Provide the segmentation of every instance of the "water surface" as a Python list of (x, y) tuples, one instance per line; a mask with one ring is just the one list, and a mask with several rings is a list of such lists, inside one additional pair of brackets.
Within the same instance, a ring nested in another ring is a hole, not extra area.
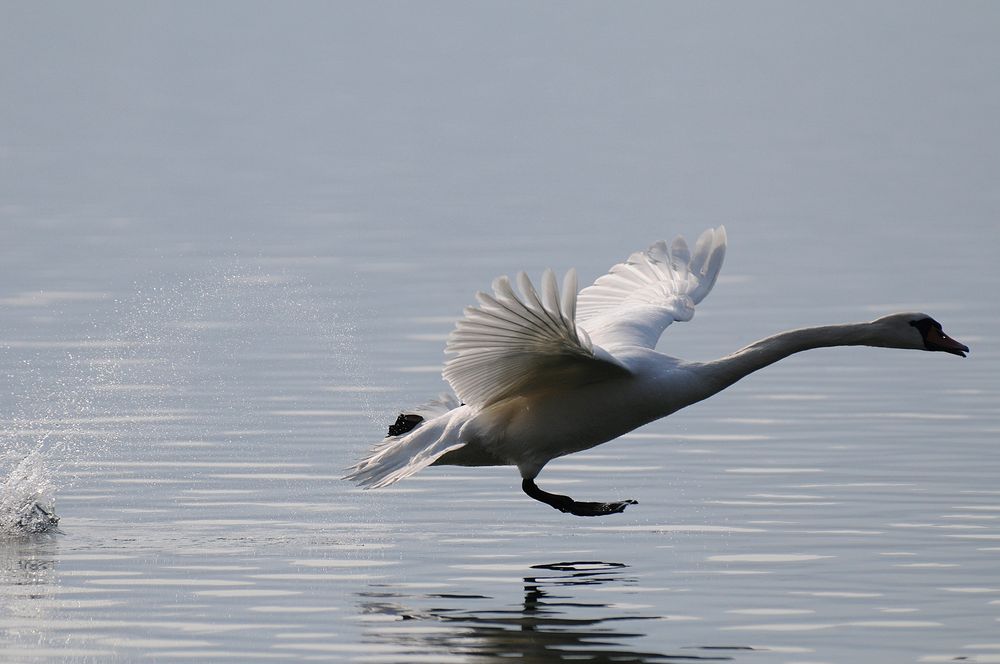
[[(63, 534), (0, 539), (0, 651), (10, 661), (274, 661), (462, 662), (508, 656), (530, 661), (946, 662), (1000, 660), (1000, 513), (996, 261), (1000, 227), (996, 9), (992, 4), (804, 6), (632, 5), (303, 5), (289, 10), (242, 4), (209, 8), (119, 6), (8, 8), (1, 41), (4, 104), (0, 110), (0, 441), (5, 495), (54, 502)], [(653, 240), (726, 223), (731, 247), (721, 279), (692, 322), (670, 328), (659, 349), (696, 360), (714, 357), (781, 329), (923, 309), (973, 350), (969, 358), (860, 348), (822, 350), (789, 359), (690, 409), (589, 452), (553, 462), (538, 479), (541, 487), (588, 499), (638, 498), (625, 514), (599, 519), (570, 518), (525, 497), (513, 469), (433, 468), (385, 490), (362, 492), (338, 479), (403, 409), (440, 393), (441, 348), (456, 316), (498, 274), (576, 266), (584, 283)]]

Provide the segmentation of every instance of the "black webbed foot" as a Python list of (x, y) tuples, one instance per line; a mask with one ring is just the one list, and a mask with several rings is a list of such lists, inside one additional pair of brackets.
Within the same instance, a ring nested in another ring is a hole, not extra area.
[(409, 432), (424, 420), (422, 416), (414, 414), (405, 414), (401, 413), (398, 417), (394, 424), (390, 425), (388, 429), (388, 437), (399, 436)]
[(636, 500), (627, 500), (612, 502), (586, 502), (576, 501), (568, 496), (550, 493), (540, 489), (535, 483), (533, 479), (527, 478), (522, 480), (522, 489), (526, 494), (534, 499), (547, 504), (562, 512), (582, 516), (600, 516), (624, 512), (626, 506), (638, 504)]

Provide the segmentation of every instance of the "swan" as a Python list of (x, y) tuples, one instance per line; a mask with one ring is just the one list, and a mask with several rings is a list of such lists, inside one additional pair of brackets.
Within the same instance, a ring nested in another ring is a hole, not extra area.
[(969, 348), (946, 335), (937, 321), (924, 313), (896, 313), (867, 322), (794, 329), (759, 340), (727, 356), (708, 362), (687, 361), (656, 352), (657, 340), (671, 323), (691, 320), (695, 309), (715, 285), (726, 251), (726, 230), (721, 226), (702, 233), (692, 251), (680, 235), (669, 246), (664, 240), (632, 255), (578, 293), (576, 271), (567, 271), (560, 290), (552, 270), (544, 271), (539, 292), (523, 272), (516, 275), (517, 293), (508, 277), (502, 275), (492, 283), (493, 294), (477, 293), (478, 306), (467, 307), (446, 342), (443, 376), (454, 392), (399, 415), (383, 440), (344, 477), (370, 489), (387, 486), (432, 465), (486, 466), (513, 465), (519, 469), (524, 493), (569, 515), (596, 516), (620, 513), (638, 501), (585, 502), (544, 491), (534, 481), (545, 465), (554, 458), (589, 449), (716, 394), (748, 375), (794, 353), (814, 348), (857, 345), (945, 352), (964, 357)]

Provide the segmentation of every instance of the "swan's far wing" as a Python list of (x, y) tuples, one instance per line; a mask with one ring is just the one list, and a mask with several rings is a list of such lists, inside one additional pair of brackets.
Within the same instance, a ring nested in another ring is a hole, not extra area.
[(577, 321), (595, 343), (604, 347), (627, 345), (654, 348), (663, 331), (673, 322), (690, 320), (694, 313), (694, 308), (714, 286), (723, 262), (726, 246), (726, 235), (724, 226), (702, 232), (692, 253), (683, 238), (678, 236), (670, 246), (661, 240), (645, 251), (632, 254), (625, 262), (613, 266), (609, 273), (598, 278), (595, 283), (580, 292)]
[(560, 295), (554, 274), (547, 270), (543, 277), (541, 298), (524, 272), (518, 275), (519, 294), (515, 293), (507, 277), (500, 277), (493, 282), (494, 295), (478, 292), (479, 306), (467, 308), (448, 339), (445, 352), (454, 356), (446, 362), (443, 375), (462, 401), (473, 406), (485, 406), (511, 396), (550, 389), (563, 389), (629, 374), (628, 370), (600, 348), (595, 348), (582, 330), (575, 325), (577, 286), (575, 271), (570, 270), (564, 280), (563, 291)]

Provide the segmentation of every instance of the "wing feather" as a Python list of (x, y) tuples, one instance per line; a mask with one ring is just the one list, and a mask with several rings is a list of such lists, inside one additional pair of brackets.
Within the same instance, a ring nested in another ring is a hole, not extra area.
[(524, 272), (516, 276), (520, 294), (516, 294), (507, 276), (494, 280), (493, 294), (477, 293), (478, 306), (465, 308), (465, 314), (449, 337), (445, 351), (453, 357), (446, 362), (443, 375), (463, 402), (475, 406), (484, 406), (515, 395), (539, 390), (553, 384), (567, 386), (591, 383), (614, 376), (628, 375), (628, 371), (606, 353), (594, 347), (587, 336), (576, 325), (576, 274), (571, 270), (565, 277), (561, 294), (555, 275), (549, 270), (543, 275), (540, 295)]
[(663, 241), (656, 242), (644, 252), (633, 253), (625, 262), (613, 266), (609, 273), (598, 278), (595, 283), (579, 292), (577, 322), (594, 343), (607, 348), (625, 345), (634, 345), (654, 348), (661, 334), (673, 321), (689, 321), (694, 313), (694, 308), (710, 291), (716, 282), (725, 256), (726, 242), (725, 227), (702, 232), (692, 252), (683, 238), (679, 236), (669, 245)]

